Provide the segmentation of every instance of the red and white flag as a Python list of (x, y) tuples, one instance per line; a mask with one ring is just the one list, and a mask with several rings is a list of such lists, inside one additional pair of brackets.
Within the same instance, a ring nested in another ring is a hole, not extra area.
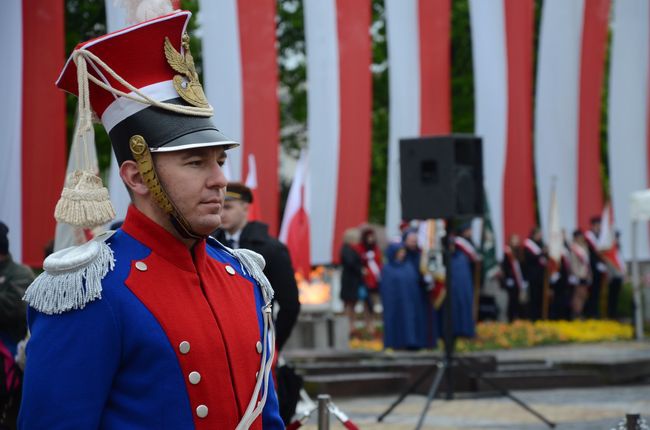
[(253, 198), (253, 200), (248, 209), (248, 221), (255, 221), (260, 220), (260, 203), (258, 197), (258, 193), (257, 170), (256, 166), (255, 157), (253, 154), (248, 154), (248, 173), (245, 184), (251, 191)]
[(513, 233), (525, 238), (535, 223), (534, 188), (532, 169), (532, 112), (534, 32), (534, 0), (471, 0), (469, 4), (472, 34), (476, 123), (474, 133), (483, 138), (484, 181), (491, 214), (497, 255), (501, 255), (506, 240)]
[[(543, 197), (551, 195), (552, 178), (557, 178), (557, 200), (563, 225), (569, 231), (579, 228), (586, 229), (592, 216), (601, 212), (603, 205), (600, 174), (600, 118), (609, 18), (610, 0), (577, 0), (568, 2), (564, 0), (546, 0), (543, 4), (540, 29), (535, 106), (535, 167), (541, 213), (549, 213), (551, 202)], [(550, 228), (546, 219), (542, 218), (542, 226), (546, 232)]]
[(292, 263), (295, 271), (302, 273), (305, 279), (308, 279), (311, 268), (310, 245), (310, 219), (306, 207), (306, 187), (308, 171), (308, 162), (307, 151), (303, 150), (296, 167), (292, 184), (288, 196), (285, 208), (280, 231), (279, 240), (284, 243), (288, 247)]
[(240, 143), (240, 147), (228, 151), (229, 180), (244, 182), (251, 166), (246, 163), (249, 154), (255, 154), (256, 159), (263, 162), (256, 171), (258, 183), (257, 203), (260, 219), (267, 223), (271, 234), (277, 234), (279, 205), (279, 121), (278, 76), (276, 32), (276, 0), (200, 0), (199, 5), (198, 24), (201, 32), (204, 82), (207, 97), (214, 109), (214, 123), (226, 136)]
[(15, 260), (34, 267), (41, 267), (44, 255), (43, 249), (54, 237), (55, 228), (54, 209), (60, 195), (65, 173), (66, 145), (65, 114), (65, 94), (53, 85), (64, 65), (65, 35), (63, 2), (53, 1), (38, 2), (16, 0), (3, 3), (0, 18), (0, 36), (5, 42), (3, 53), (3, 78), (0, 82), (0, 186), (0, 220), (9, 227), (10, 252)]
[(625, 265), (621, 254), (616, 236), (616, 232), (613, 217), (613, 213), (611, 205), (607, 203), (604, 209), (601, 218), (601, 230), (598, 239), (598, 249), (601, 253), (601, 255), (606, 261), (617, 269), (620, 273), (625, 273)]
[(305, 41), (307, 58), (309, 170), (312, 174), (308, 186), (310, 195), (319, 197), (308, 200), (308, 209), (312, 222), (319, 227), (312, 231), (312, 263), (317, 264), (337, 263), (343, 234), (346, 229), (367, 222), (370, 182), (370, 169), (372, 114), (372, 78), (370, 69), (372, 58), (370, 30), (371, 24), (371, 0), (304, 0)]
[(451, 47), (450, 43), (451, 21), (451, 0), (426, 1), (422, 0), (385, 0), (386, 15), (389, 80), (390, 119), (389, 130), (389, 148), (386, 217), (386, 227), (388, 237), (398, 236), (401, 218), (399, 147), (399, 139), (427, 135), (449, 134), (451, 127), (451, 102), (450, 71)]

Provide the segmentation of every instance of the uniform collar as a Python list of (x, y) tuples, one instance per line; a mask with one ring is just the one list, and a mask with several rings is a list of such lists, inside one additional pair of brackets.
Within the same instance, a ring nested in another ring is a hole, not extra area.
[(166, 230), (137, 209), (134, 205), (130, 205), (124, 223), (121, 228), (129, 235), (149, 248), (156, 254), (181, 269), (187, 271), (196, 272), (197, 268), (195, 261), (202, 263), (206, 256), (205, 247), (205, 239), (198, 241), (190, 252), (186, 245)]

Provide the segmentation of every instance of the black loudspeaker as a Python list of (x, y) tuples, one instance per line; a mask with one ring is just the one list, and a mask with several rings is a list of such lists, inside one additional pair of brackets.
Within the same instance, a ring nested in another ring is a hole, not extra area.
[(425, 137), (400, 140), (401, 194), (402, 216), (404, 220), (479, 216), (483, 216), (483, 184), (482, 145), (481, 138), (471, 135), (454, 135)]

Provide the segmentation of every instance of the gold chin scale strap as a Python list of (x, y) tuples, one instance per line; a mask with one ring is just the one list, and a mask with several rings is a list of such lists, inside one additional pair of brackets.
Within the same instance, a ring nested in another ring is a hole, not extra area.
[(168, 196), (156, 173), (151, 153), (145, 139), (140, 135), (135, 135), (130, 138), (129, 144), (130, 149), (138, 168), (144, 180), (154, 199), (158, 205), (164, 212), (170, 216), (172, 223), (178, 232), (185, 238), (202, 239), (205, 237), (196, 233), (192, 230), (190, 225)]

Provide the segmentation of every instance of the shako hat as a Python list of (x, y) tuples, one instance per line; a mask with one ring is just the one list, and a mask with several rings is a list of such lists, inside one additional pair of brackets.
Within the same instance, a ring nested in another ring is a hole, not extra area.
[[(192, 13), (186, 11), (178, 11), (104, 35), (78, 45), (66, 63), (57, 82), (58, 87), (79, 97), (79, 70), (74, 59), (83, 56), (87, 64), (89, 99), (92, 110), (100, 118), (110, 138), (118, 163), (133, 158), (129, 146), (129, 139), (134, 135), (142, 135), (151, 152), (173, 151), (206, 146), (225, 145), (232, 147), (238, 144), (219, 132), (211, 120), (212, 110), (201, 87), (189, 48), (189, 38), (185, 30)], [(182, 108), (176, 111), (156, 106), (157, 102), (176, 105)], [(106, 86), (101, 86), (93, 80), (98, 80)]]
[[(168, 1), (151, 0), (141, 3), (146, 9), (171, 12), (79, 44), (68, 59), (56, 83), (59, 88), (78, 96), (78, 119), (75, 135), (86, 145), (92, 144), (92, 122), (93, 114), (100, 119), (109, 135), (119, 165), (128, 160), (134, 160), (158, 205), (168, 214), (181, 234), (187, 237), (197, 237), (182, 215), (168, 197), (157, 177), (151, 153), (176, 151), (211, 146), (224, 146), (228, 149), (239, 144), (220, 133), (211, 120), (213, 110), (207, 100), (196, 71), (186, 28), (191, 15), (188, 11), (172, 11)], [(57, 221), (85, 227), (92, 227), (104, 224), (114, 218), (114, 211), (101, 180), (88, 163), (86, 167), (69, 175), (55, 211)]]

